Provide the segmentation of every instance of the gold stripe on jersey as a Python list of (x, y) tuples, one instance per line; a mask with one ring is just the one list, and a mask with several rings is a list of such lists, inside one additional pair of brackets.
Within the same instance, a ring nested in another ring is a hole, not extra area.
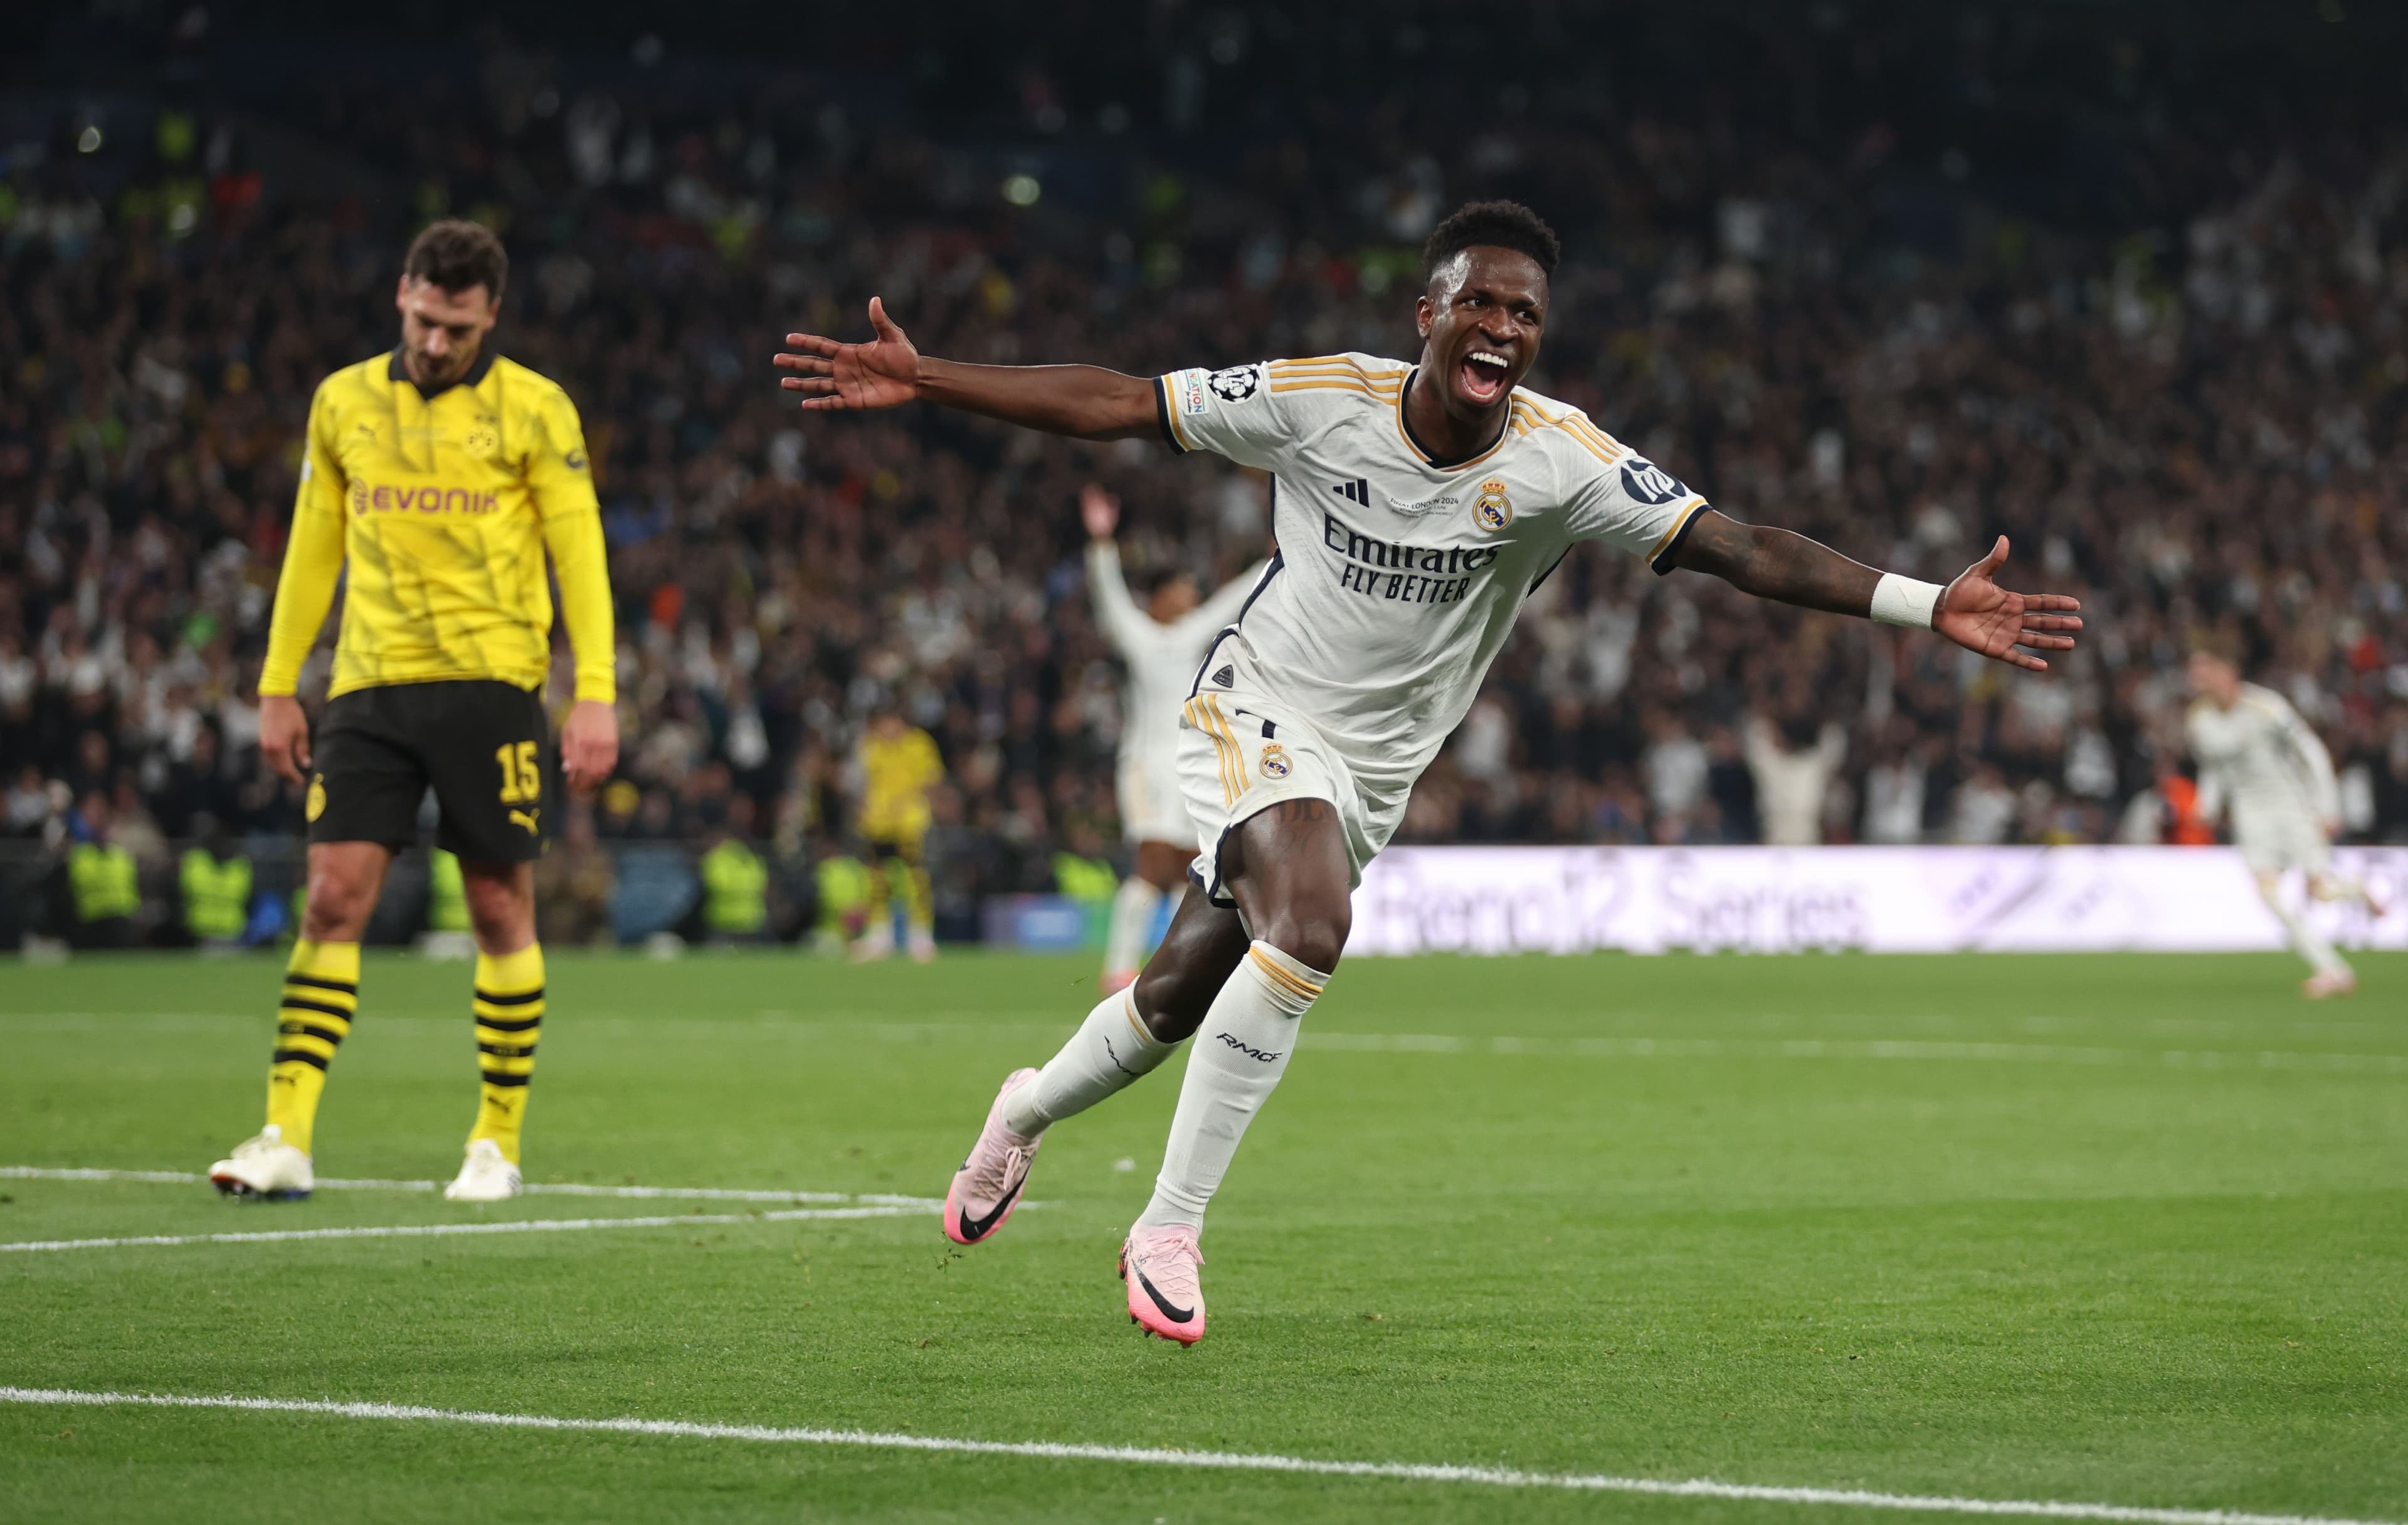
[(1329, 379), (1297, 382), (1276, 383), (1270, 388), (1274, 394), (1283, 396), (1308, 391), (1324, 390), (1349, 392), (1386, 405), (1394, 405), (1398, 399), (1398, 392), (1391, 389), (1377, 389), (1350, 380)]
[(465, 679), (494, 679), (533, 690), (550, 669), (553, 607), (546, 564), (559, 578), (562, 610), (577, 656), (577, 698), (609, 699), (615, 694), (610, 611), (598, 509), (577, 410), (560, 387), (532, 370), (489, 352), (457, 383), (427, 393), (411, 381), (397, 351), (333, 372), (313, 397), (293, 528), (280, 582), (261, 692), (290, 694), (341, 576), (346, 589), (330, 695), (382, 684)]
[(1369, 367), (1357, 367), (1354, 364), (1339, 364), (1339, 367), (1271, 367), (1271, 385), (1278, 385), (1285, 381), (1312, 381), (1316, 376), (1352, 376), (1357, 381), (1375, 385), (1404, 385), (1404, 374), (1399, 371), (1374, 371)]
[(1364, 377), (1400, 380), (1404, 372), (1385, 364), (1375, 368), (1346, 353), (1324, 356), (1285, 359), (1270, 362), (1268, 368), (1272, 376), (1277, 377), (1312, 371), (1348, 370)]

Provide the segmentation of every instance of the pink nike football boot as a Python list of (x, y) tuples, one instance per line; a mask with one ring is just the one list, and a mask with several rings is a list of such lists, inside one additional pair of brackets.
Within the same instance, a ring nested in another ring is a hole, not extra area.
[(1206, 1316), (1198, 1272), (1203, 1263), (1197, 1230), (1184, 1227), (1155, 1228), (1140, 1224), (1132, 1228), (1121, 1252), (1120, 1272), (1125, 1283), (1130, 1317), (1151, 1334), (1189, 1346), (1204, 1334)]
[(1000, 1229), (1016, 1207), (1041, 1136), (1024, 1136), (1011, 1131), (1002, 1123), (1002, 1099), (1020, 1086), (1034, 1080), (1039, 1072), (1032, 1068), (1012, 1072), (999, 1089), (976, 1143), (953, 1179), (945, 1203), (943, 1225), (947, 1238), (962, 1245), (975, 1244)]

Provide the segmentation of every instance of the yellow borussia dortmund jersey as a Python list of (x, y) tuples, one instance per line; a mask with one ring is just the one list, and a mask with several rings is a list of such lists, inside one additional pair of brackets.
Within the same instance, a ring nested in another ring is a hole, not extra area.
[(576, 655), (578, 699), (614, 698), (612, 619), (598, 509), (578, 413), (561, 387), (528, 368), (488, 352), (459, 382), (426, 396), (408, 377), (398, 351), (335, 371), (318, 388), (310, 412), (302, 477), (259, 691), (290, 695), (330, 603), (337, 572), (348, 576), (330, 696), (376, 685), (464, 679), (496, 679), (532, 691), (545, 681), (553, 612), (544, 569), (547, 549), (562, 586), (562, 611)]
[(865, 791), (858, 827), (864, 836), (880, 841), (915, 841), (927, 830), (931, 816), (926, 792), (945, 775), (938, 746), (927, 732), (912, 727), (892, 740), (865, 736), (860, 748)]

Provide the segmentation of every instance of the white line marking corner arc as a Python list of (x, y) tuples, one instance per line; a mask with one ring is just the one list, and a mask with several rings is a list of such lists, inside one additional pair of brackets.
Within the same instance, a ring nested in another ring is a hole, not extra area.
[(0, 1403), (47, 1406), (120, 1406), (298, 1414), (366, 1420), (443, 1422), (496, 1428), (892, 1449), (1389, 1480), (1971, 1515), (2117, 1522), (2121, 1525), (2390, 1525), (2383, 1521), (2212, 1509), (2169, 1508), (2058, 1501), (1999, 1500), (1819, 1488), (1530, 1472), (1502, 1467), (1327, 1460), (1268, 1454), (1170, 1450), (1080, 1443), (994, 1441), (883, 1432), (632, 1418), (578, 1418), (373, 1403), (225, 1396), (142, 1394), (0, 1386)]

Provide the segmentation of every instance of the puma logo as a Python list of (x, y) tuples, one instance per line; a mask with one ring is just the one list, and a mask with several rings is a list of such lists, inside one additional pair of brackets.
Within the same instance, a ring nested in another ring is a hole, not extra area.
[(537, 817), (540, 810), (523, 811), (511, 808), (508, 813), (508, 818), (510, 823), (521, 826), (532, 836), (539, 834)]

